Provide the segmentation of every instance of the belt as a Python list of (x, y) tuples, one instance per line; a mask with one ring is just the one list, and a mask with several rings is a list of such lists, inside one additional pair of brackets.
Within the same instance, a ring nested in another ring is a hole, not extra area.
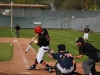
[(49, 50), (47, 48), (43, 48), (45, 50)]

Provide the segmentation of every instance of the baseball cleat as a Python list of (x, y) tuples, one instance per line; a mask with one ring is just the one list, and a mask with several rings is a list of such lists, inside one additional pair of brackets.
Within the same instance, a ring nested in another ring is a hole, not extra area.
[(76, 75), (74, 71), (70, 74), (72, 75)]
[(51, 67), (47, 67), (47, 70), (50, 74), (52, 72), (52, 68)]
[(36, 70), (36, 68), (32, 66), (27, 69), (28, 70)]

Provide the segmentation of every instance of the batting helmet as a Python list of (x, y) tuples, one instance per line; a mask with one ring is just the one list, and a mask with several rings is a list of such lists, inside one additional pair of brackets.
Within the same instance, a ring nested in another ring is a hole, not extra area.
[(83, 43), (84, 43), (84, 39), (81, 37), (80, 37), (76, 39), (76, 43), (80, 42)]
[(64, 44), (61, 44), (57, 46), (58, 50), (58, 52), (63, 51), (65, 51), (66, 47)]
[(36, 33), (40, 34), (42, 30), (43, 29), (39, 26), (35, 27), (35, 33)]

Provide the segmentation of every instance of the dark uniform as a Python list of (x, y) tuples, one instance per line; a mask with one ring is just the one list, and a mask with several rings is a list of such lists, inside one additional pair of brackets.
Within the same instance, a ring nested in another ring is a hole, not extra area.
[(84, 39), (81, 37), (80, 37), (76, 39), (76, 43), (79, 48), (79, 55), (75, 56), (72, 57), (77, 58), (79, 58), (77, 59), (82, 58), (83, 55), (89, 56), (87, 57), (89, 58), (82, 63), (83, 70), (84, 68), (85, 75), (96, 75), (95, 63), (99, 61), (100, 59), (100, 51), (94, 47), (94, 46), (89, 43), (84, 43)]
[(100, 51), (95, 48), (95, 47), (88, 43), (84, 43), (80, 46), (79, 47), (79, 54), (86, 55), (89, 57), (86, 61), (84, 61), (82, 65), (85, 72), (85, 74), (93, 73), (92, 74), (94, 75), (96, 72), (95, 68), (95, 64), (98, 60), (98, 54), (96, 54)]
[(56, 53), (50, 53), (52, 54), (48, 57), (53, 58), (56, 60), (58, 60), (58, 61), (55, 65), (56, 75), (64, 75), (62, 74), (66, 75), (64, 74), (69, 74), (73, 75), (74, 73), (74, 67), (76, 66), (75, 62), (76, 63), (74, 60), (74, 59), (71, 54), (70, 54), (66, 51), (64, 50), (66, 50), (66, 46), (64, 44), (60, 44), (56, 47), (58, 48), (58, 53), (54, 54)]
[(89, 28), (85, 28), (84, 31), (86, 33), (87, 33), (91, 30)]
[(38, 41), (37, 45), (41, 47), (42, 46), (49, 46), (49, 44), (50, 38), (46, 29), (41, 30), (45, 33), (41, 34), (39, 34)]
[(58, 53), (53, 55), (53, 58), (56, 60), (58, 60), (58, 64), (57, 62), (55, 66), (56, 68), (56, 75), (60, 75), (60, 73), (66, 74), (70, 73), (74, 70), (73, 63), (73, 58), (71, 57), (67, 57), (68, 52), (60, 52)]
[(52, 71), (51, 67), (47, 64), (45, 63), (47, 62), (44, 62), (43, 58), (46, 53), (47, 53), (49, 49), (49, 45), (50, 39), (49, 35), (46, 29), (43, 29), (39, 35), (38, 36), (38, 41), (37, 46), (38, 44), (39, 48), (34, 64), (28, 69), (30, 70), (34, 70), (35, 69), (37, 64), (39, 63), (45, 65), (48, 71), (51, 72), (52, 72)]
[(84, 40), (85, 38), (88, 42), (88, 38), (90, 30), (87, 25), (86, 28), (84, 30)]
[(16, 37), (19, 38), (19, 34), (20, 26), (18, 24), (15, 26), (16, 32)]

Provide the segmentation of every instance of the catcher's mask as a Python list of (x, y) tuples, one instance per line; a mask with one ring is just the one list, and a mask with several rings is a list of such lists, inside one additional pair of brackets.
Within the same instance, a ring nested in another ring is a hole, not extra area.
[(42, 30), (43, 29), (39, 26), (38, 26), (36, 27), (35, 28), (35, 33), (40, 34)]
[(76, 39), (76, 43), (80, 42), (83, 43), (84, 43), (84, 39), (81, 37), (80, 37)]
[(66, 47), (64, 44), (61, 44), (57, 46), (58, 50), (58, 52), (63, 51), (65, 51)]

